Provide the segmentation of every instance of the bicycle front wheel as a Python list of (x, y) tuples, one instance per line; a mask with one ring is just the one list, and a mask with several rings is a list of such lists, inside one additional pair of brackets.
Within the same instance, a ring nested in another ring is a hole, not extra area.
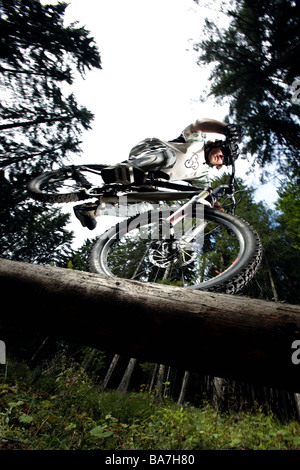
[(87, 194), (87, 190), (95, 186), (103, 185), (100, 171), (106, 166), (104, 165), (98, 165), (82, 165), (63, 167), (57, 170), (47, 172), (43, 173), (32, 180), (28, 186), (29, 191), (34, 198), (43, 202), (56, 203), (75, 202), (93, 197), (93, 194)]
[(255, 230), (246, 222), (236, 216), (216, 210), (205, 208), (203, 220), (196, 219), (192, 214), (184, 220), (185, 230), (190, 229), (200, 223), (202, 227), (196, 238), (188, 241), (165, 220), (171, 213), (167, 211), (151, 211), (121, 222), (104, 233), (97, 241), (93, 247), (90, 256), (89, 263), (91, 272), (101, 273), (110, 276), (119, 277), (147, 282), (155, 282), (195, 289), (211, 290), (233, 294), (245, 286), (254, 275), (261, 261), (262, 249), (259, 237)]

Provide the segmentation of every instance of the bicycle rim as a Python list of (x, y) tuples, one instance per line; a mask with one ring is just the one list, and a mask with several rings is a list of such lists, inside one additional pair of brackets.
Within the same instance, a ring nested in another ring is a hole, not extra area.
[(94, 185), (102, 185), (103, 183), (100, 174), (95, 173), (92, 171), (96, 171), (100, 172), (104, 165), (79, 165), (77, 166), (63, 167), (59, 169), (41, 174), (30, 182), (28, 188), (33, 197), (44, 202), (56, 203), (69, 202), (74, 202), (90, 198), (92, 197), (84, 192)]
[[(90, 267), (91, 271), (105, 274), (110, 276), (126, 278), (146, 282), (156, 282), (176, 286), (180, 286), (194, 289), (217, 290), (221, 292), (233, 293), (241, 289), (254, 275), (260, 262), (261, 256), (261, 246), (258, 235), (251, 226), (237, 217), (214, 210), (206, 209), (203, 221), (203, 230), (193, 241), (181, 243), (177, 232), (174, 237), (171, 226), (164, 221), (170, 212), (148, 212), (132, 219), (123, 221), (102, 235), (93, 247), (90, 257)], [(191, 216), (189, 220), (185, 220), (185, 229), (200, 221)]]

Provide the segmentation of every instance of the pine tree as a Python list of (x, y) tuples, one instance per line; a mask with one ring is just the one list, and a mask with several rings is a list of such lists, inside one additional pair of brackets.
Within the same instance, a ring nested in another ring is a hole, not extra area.
[[(279, 197), (277, 206), (280, 211), (272, 210), (262, 202), (256, 202), (254, 198), (254, 189), (247, 186), (241, 179), (237, 177), (236, 184), (238, 191), (235, 197), (239, 203), (236, 208), (236, 214), (248, 222), (258, 231), (263, 247), (263, 257), (261, 265), (253, 280), (243, 289), (242, 294), (266, 300), (284, 301), (296, 304), (300, 302), (299, 293), (300, 289), (299, 280), (300, 252), (298, 248), (299, 238), (298, 230), (299, 208), (299, 196), (297, 186), (288, 183), (279, 190)], [(228, 180), (228, 176), (224, 176), (213, 183), (213, 186), (223, 184)], [(226, 208), (226, 201), (222, 201), (222, 205)], [(222, 243), (227, 243), (225, 238)]]
[(71, 152), (80, 152), (80, 135), (83, 129), (89, 129), (93, 114), (84, 107), (78, 106), (75, 97), (72, 93), (64, 97), (64, 91), (72, 84), (77, 73), (84, 75), (85, 71), (93, 67), (100, 68), (100, 59), (97, 47), (85, 29), (72, 25), (63, 27), (64, 15), (67, 4), (63, 3), (56, 5), (43, 5), (35, 0), (2, 0), (0, 10), (1, 45), (0, 50), (0, 77), (5, 96), (0, 105), (1, 128), (0, 151), (0, 164), (2, 168), (12, 167), (15, 171), (25, 164), (28, 172), (38, 161), (40, 170), (45, 167), (49, 168), (53, 162), (61, 163)]
[(53, 164), (64, 164), (71, 154), (80, 152), (80, 139), (82, 131), (89, 128), (94, 115), (84, 107), (78, 105), (74, 95), (67, 92), (77, 74), (84, 75), (87, 70), (94, 68), (101, 68), (98, 49), (87, 30), (74, 24), (64, 27), (64, 15), (67, 4), (43, 5), (38, 0), (0, 0), (0, 87), (4, 94), (0, 104), (0, 164), (1, 172), (0, 229), (1, 235), (0, 256), (29, 262), (62, 264), (68, 256), (73, 235), (65, 229), (70, 217), (63, 214), (56, 208), (44, 206), (28, 197), (27, 186), (29, 180), (46, 169), (51, 169)]
[(219, 100), (226, 99), (230, 105), (230, 118), (244, 127), (247, 137), (244, 151), (255, 155), (257, 162), (262, 166), (275, 161), (281, 171), (299, 175), (300, 124), (299, 126), (300, 106), (292, 99), (295, 91), (292, 85), (300, 75), (299, 59), (300, 49), (299, 23), (300, 17), (299, 2), (288, 0), (272, 0), (268, 2), (258, 2), (254, 0), (236, 0), (234, 9), (228, 9), (227, 14), (231, 21), (227, 30), (221, 29), (211, 21), (206, 20), (206, 31), (209, 37), (196, 45), (200, 53), (199, 65), (213, 64), (210, 79), (210, 94)]
[(287, 180), (281, 187), (278, 192), (279, 197), (277, 201), (276, 206), (280, 213), (277, 219), (289, 234), (291, 241), (292, 247), (296, 250), (300, 250), (300, 194), (298, 185)]
[(23, 186), (26, 175), (23, 178), (23, 173), (11, 174), (9, 180), (4, 177), (4, 172), (0, 172), (0, 257), (31, 263), (49, 264), (49, 263), (57, 265), (63, 263), (65, 259), (69, 257), (71, 252), (71, 243), (73, 239), (73, 233), (67, 230), (66, 226), (69, 221), (69, 214), (62, 214), (59, 208), (46, 207), (39, 203), (28, 199)]

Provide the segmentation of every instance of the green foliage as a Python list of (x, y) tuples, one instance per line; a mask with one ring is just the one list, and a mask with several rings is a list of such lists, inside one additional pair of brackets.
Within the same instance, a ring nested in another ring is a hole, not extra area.
[[(152, 450), (245, 449), (265, 450), (286, 449), (300, 449), (300, 424), (294, 421), (282, 423), (271, 414), (265, 414), (259, 408), (249, 412), (219, 414), (207, 403), (200, 408), (188, 407), (184, 408), (165, 398), (159, 406), (153, 396), (146, 393), (138, 393), (122, 394), (116, 391), (100, 392), (98, 387), (77, 363), (63, 359), (59, 366), (51, 376), (51, 386), (48, 378), (43, 375), (34, 386), (30, 384), (30, 373), (10, 379), (10, 365), (6, 379), (0, 373), (0, 448), (44, 450), (85, 450), (98, 449), (129, 450), (148, 449)], [(42, 386), (45, 379), (48, 387)]]
[(64, 260), (71, 248), (71, 243), (73, 239), (73, 233), (66, 230), (66, 226), (69, 221), (69, 215), (61, 213), (57, 207), (46, 208), (43, 204), (27, 199), (27, 194), (24, 190), (24, 185), (29, 176), (25, 173), (12, 174), (5, 179), (3, 172), (0, 172), (0, 183), (1, 187), (0, 198), (0, 257), (21, 261), (41, 264), (52, 263), (57, 264)]
[(88, 31), (74, 23), (68, 27), (64, 27), (64, 15), (67, 4), (43, 5), (35, 0), (2, 0), (1, 5), (0, 25), (1, 31), (0, 68), (1, 87), (5, 88), (5, 96), (0, 105), (1, 128), (0, 147), (0, 180), (1, 188), (0, 211), (0, 257), (35, 263), (52, 263), (60, 266), (70, 254), (70, 245), (74, 235), (65, 229), (70, 217), (61, 213), (57, 208), (49, 207), (28, 198), (27, 187), (29, 180), (46, 169), (51, 169), (53, 164), (62, 164), (71, 154), (80, 152), (81, 134), (84, 129), (89, 129), (93, 114), (84, 107), (78, 105), (74, 95), (68, 91), (79, 72), (82, 76), (91, 68), (101, 68), (99, 51)]
[(71, 252), (68, 257), (65, 258), (59, 266), (62, 267), (66, 267), (69, 269), (73, 269), (83, 271), (88, 271), (88, 260), (91, 248), (97, 239), (86, 239), (81, 247)]
[(299, 175), (299, 124), (300, 110), (299, 105), (292, 100), (294, 80), (299, 79), (299, 51), (300, 45), (299, 26), (299, 4), (290, 0), (273, 0), (266, 2), (259, 2), (251, 0), (237, 0), (231, 3), (226, 12), (230, 20), (230, 24), (227, 29), (221, 29), (212, 21), (206, 20), (207, 38), (197, 45), (200, 54), (199, 63), (212, 65), (210, 92), (217, 100), (226, 99), (230, 105), (230, 118), (243, 126), (249, 139), (246, 139), (245, 151), (255, 155), (258, 163), (263, 166), (271, 162), (277, 162), (279, 169), (289, 174)]
[[(280, 212), (272, 210), (262, 202), (256, 202), (254, 196), (254, 189), (245, 185), (238, 177), (236, 198), (238, 202), (236, 209), (236, 215), (247, 221), (258, 231), (263, 247), (263, 258), (262, 263), (255, 277), (243, 290), (243, 294), (252, 297), (268, 300), (284, 301), (294, 304), (299, 304), (300, 300), (299, 294), (300, 290), (299, 282), (300, 276), (300, 253), (298, 248), (299, 242), (299, 190), (296, 184), (289, 183), (283, 184), (278, 193), (279, 197), (276, 205)], [(217, 186), (226, 182), (226, 174), (216, 181), (212, 185)], [(227, 201), (223, 200), (221, 205), (227, 210)]]
[(300, 250), (300, 196), (299, 185), (295, 184), (291, 182), (287, 182), (278, 190), (279, 198), (277, 201), (276, 206), (280, 213), (277, 219), (280, 223), (282, 227), (284, 232), (288, 235), (291, 246), (297, 250)]
[(34, 0), (2, 0), (1, 5), (2, 14), (0, 18), (1, 36), (0, 69), (1, 81), (6, 90), (5, 100), (1, 101), (0, 110), (2, 135), (0, 141), (0, 167), (13, 166), (15, 171), (25, 164), (28, 170), (38, 163), (40, 169), (50, 166), (54, 161), (59, 163), (71, 152), (79, 152), (79, 137), (83, 129), (89, 129), (93, 114), (84, 107), (78, 106), (74, 94), (64, 96), (67, 86), (73, 83), (77, 72), (84, 74), (87, 69), (100, 68), (100, 58), (98, 50), (88, 31), (74, 23), (68, 27), (64, 27), (64, 15), (67, 4), (44, 5)]

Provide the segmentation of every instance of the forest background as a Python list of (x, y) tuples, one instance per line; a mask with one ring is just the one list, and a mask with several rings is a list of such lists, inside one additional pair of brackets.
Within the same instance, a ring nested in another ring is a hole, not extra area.
[[(99, 49), (89, 31), (78, 23), (65, 25), (66, 3), (47, 4), (33, 0), (0, 0), (1, 45), (0, 54), (1, 98), (0, 109), (0, 188), (0, 250), (2, 258), (83, 270), (87, 269), (86, 261), (93, 239), (87, 238), (81, 247), (73, 249), (74, 234), (70, 229), (70, 216), (66, 211), (30, 199), (27, 190), (28, 181), (41, 172), (80, 158), (82, 134), (91, 131), (94, 114), (84, 106), (78, 104), (75, 94), (70, 91), (79, 74), (83, 79), (86, 73), (102, 69)], [(226, 119), (243, 125), (245, 132), (241, 160), (251, 162), (254, 172), (260, 170), (261, 179), (275, 178), (279, 181), (276, 201), (273, 207), (255, 199), (255, 189), (242, 179), (237, 180), (243, 195), (236, 213), (248, 221), (260, 234), (264, 250), (263, 261), (257, 276), (243, 291), (243, 295), (278, 302), (299, 303), (300, 230), (299, 187), (299, 129), (300, 99), (297, 91), (300, 87), (299, 52), (299, 3), (287, 0), (273, 0), (263, 4), (249, 0), (238, 0), (230, 4), (221, 2), (218, 7), (228, 21), (226, 28), (217, 27), (212, 16), (207, 18), (202, 39), (193, 43), (199, 67), (207, 66), (210, 73), (207, 92), (201, 96), (203, 100), (213, 99), (217, 104), (226, 101), (229, 111)], [(175, 397), (182, 404), (185, 400), (197, 406), (209, 399), (219, 410), (267, 402), (271, 409), (285, 419), (298, 414), (296, 398), (287, 392), (254, 387), (250, 384), (241, 384), (174, 371), (160, 365), (138, 363), (130, 358), (123, 358), (50, 338), (24, 336), (17, 328), (9, 330), (0, 327), (0, 338), (4, 340), (14, 361), (23, 361), (33, 373), (30, 379), (33, 384), (49, 369), (49, 364), (67, 357), (78, 362), (103, 385), (111, 364), (115, 367), (108, 386), (124, 391), (140, 389), (141, 384), (149, 390), (155, 389), (159, 396)], [(195, 7), (200, 2), (190, 0)]]

